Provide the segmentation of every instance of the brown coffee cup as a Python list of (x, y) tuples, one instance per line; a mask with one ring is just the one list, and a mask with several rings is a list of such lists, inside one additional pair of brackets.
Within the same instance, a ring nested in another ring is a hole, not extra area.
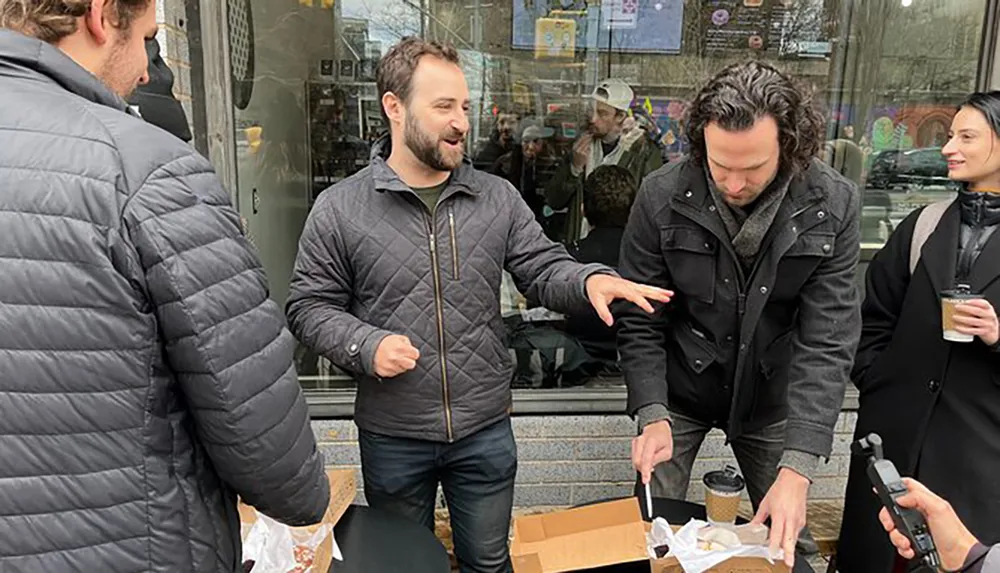
[(706, 488), (705, 497), (706, 512), (708, 521), (712, 525), (735, 524), (745, 483), (735, 467), (728, 465), (724, 469), (706, 473), (703, 479)]
[(965, 343), (971, 342), (976, 338), (972, 335), (964, 334), (958, 331), (954, 319), (957, 306), (970, 300), (982, 298), (982, 295), (970, 292), (968, 289), (962, 288), (943, 291), (940, 295), (941, 301), (943, 338), (947, 341)]

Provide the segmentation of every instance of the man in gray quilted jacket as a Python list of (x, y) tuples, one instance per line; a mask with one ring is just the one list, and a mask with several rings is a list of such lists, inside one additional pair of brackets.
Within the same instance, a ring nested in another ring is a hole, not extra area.
[(238, 217), (208, 162), (179, 139), (130, 114), (124, 97), (146, 78), (147, 56), (142, 42), (156, 33), (154, 0), (0, 0), (0, 339), (0, 570), (5, 573), (86, 571), (231, 573), (240, 567), (240, 530), (236, 496), (284, 523), (305, 524), (322, 519), (330, 494), (292, 362), (294, 341), (268, 294), (267, 281), (256, 255), (240, 232)]
[(670, 292), (626, 282), (601, 265), (578, 265), (561, 246), (549, 241), (517, 190), (502, 178), (477, 171), (462, 157), (468, 122), (469, 93), (454, 47), (408, 37), (388, 51), (377, 67), (377, 83), (392, 136), (376, 145), (370, 166), (324, 192), (316, 202), (302, 234), (287, 309), (291, 329), (306, 345), (355, 375), (359, 386), (356, 408), (366, 499), (373, 507), (393, 511), (433, 529), (436, 491), (440, 482), (450, 509), (457, 558), (462, 572), (500, 572), (512, 569), (507, 546), (517, 456), (509, 418), (513, 367), (503, 337), (499, 291), (505, 268), (523, 293), (551, 309), (568, 313), (587, 309), (588, 300), (607, 323), (613, 321), (608, 304), (623, 297), (652, 312), (649, 300), (668, 301)]

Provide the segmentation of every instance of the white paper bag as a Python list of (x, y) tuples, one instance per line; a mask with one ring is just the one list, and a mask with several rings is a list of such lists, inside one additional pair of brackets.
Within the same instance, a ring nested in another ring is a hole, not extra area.
[(698, 548), (698, 531), (710, 524), (703, 521), (693, 519), (675, 533), (667, 522), (661, 518), (656, 518), (647, 537), (647, 542), (650, 558), (656, 559), (654, 548), (666, 544), (670, 550), (667, 555), (677, 559), (685, 573), (702, 573), (728, 559), (735, 557), (763, 557), (773, 564), (775, 560), (783, 560), (783, 552), (779, 550), (777, 555), (771, 556), (767, 545), (741, 545), (732, 549), (709, 551)]

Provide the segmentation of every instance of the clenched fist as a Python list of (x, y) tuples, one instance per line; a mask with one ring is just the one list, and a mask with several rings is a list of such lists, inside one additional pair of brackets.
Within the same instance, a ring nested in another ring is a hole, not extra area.
[(408, 337), (401, 335), (390, 335), (383, 339), (377, 347), (374, 359), (374, 370), (377, 376), (384, 378), (392, 378), (416, 368), (416, 361), (420, 358), (420, 353), (412, 344)]

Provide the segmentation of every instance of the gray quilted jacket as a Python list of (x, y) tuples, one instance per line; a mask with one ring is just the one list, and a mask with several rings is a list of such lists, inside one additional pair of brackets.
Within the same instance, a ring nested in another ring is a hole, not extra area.
[[(503, 269), (509, 270), (521, 293), (553, 310), (574, 313), (587, 305), (584, 282), (590, 274), (612, 271), (601, 265), (578, 265), (561, 245), (548, 240), (518, 192), (504, 179), (475, 170), (467, 161), (454, 171), (433, 217), (418, 196), (387, 166), (388, 140), (375, 145), (370, 166), (322, 193), (311, 212), (302, 235), (287, 306), (290, 328), (302, 342), (356, 376), (358, 383), (355, 420), (360, 429), (386, 435), (444, 442), (459, 440), (509, 415), (513, 366), (505, 344), (499, 297)], [(381, 340), (391, 334), (406, 335), (421, 353), (416, 369), (391, 379), (377, 380), (373, 373), (373, 357)]]
[(266, 279), (255, 253), (241, 234), (238, 219), (208, 162), (178, 139), (126, 113), (126, 104), (55, 47), (0, 29), (0, 372), (0, 572), (234, 572), (239, 564), (240, 548), (236, 495), (288, 524), (318, 521), (326, 509), (329, 492), (292, 362), (294, 342), (274, 304), (268, 300)]

